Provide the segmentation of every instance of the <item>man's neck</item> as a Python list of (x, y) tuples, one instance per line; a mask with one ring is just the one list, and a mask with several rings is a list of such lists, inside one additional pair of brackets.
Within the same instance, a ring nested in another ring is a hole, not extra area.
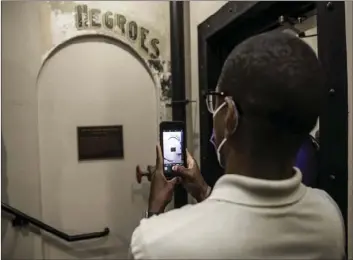
[(227, 161), (227, 165), (225, 171), (226, 174), (236, 174), (254, 178), (273, 180), (279, 180), (288, 179), (292, 177), (294, 173), (293, 170), (293, 164), (292, 160), (284, 160), (275, 156), (271, 157), (272, 156), (267, 155), (262, 158), (250, 158), (249, 156), (230, 154), (230, 155)]

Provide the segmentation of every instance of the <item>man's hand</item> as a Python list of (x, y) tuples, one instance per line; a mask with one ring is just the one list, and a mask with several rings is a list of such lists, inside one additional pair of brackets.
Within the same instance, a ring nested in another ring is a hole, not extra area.
[(189, 193), (198, 201), (196, 202), (200, 202), (207, 198), (209, 194), (211, 189), (207, 184), (203, 178), (196, 162), (193, 157), (192, 157), (188, 151), (186, 151), (187, 157), (187, 168), (186, 168), (182, 166), (175, 166), (173, 167), (173, 171), (175, 171), (177, 175), (181, 177), (181, 182), (187, 191)]
[(163, 171), (163, 158), (161, 148), (159, 144), (156, 147), (156, 163), (155, 170), (152, 166), (147, 170), (151, 172), (154, 170), (151, 180), (148, 211), (156, 214), (164, 212), (165, 208), (171, 200), (173, 196), (174, 187), (179, 180), (178, 176), (168, 181), (165, 177)]

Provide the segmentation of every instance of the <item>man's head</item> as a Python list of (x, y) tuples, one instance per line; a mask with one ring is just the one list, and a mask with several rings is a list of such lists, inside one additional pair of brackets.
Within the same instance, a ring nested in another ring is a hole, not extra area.
[(322, 96), (324, 91), (322, 71), (318, 60), (313, 50), (299, 38), (285, 33), (277, 32), (270, 32), (252, 37), (235, 47), (228, 57), (223, 67), (216, 90), (214, 107), (219, 110), (214, 116), (214, 124), (216, 145), (220, 144), (224, 138), (228, 140), (224, 146), (224, 156), (227, 162), (229, 154), (246, 156), (255, 159), (262, 159), (266, 157), (286, 160), (293, 159), (303, 140), (315, 125), (322, 103)]

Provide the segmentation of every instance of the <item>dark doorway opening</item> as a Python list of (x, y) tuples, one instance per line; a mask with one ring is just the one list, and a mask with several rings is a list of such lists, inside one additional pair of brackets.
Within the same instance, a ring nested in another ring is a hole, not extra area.
[(212, 133), (212, 116), (208, 113), (204, 97), (204, 93), (215, 88), (225, 59), (234, 47), (245, 39), (256, 34), (272, 30), (284, 30), (289, 29), (301, 37), (310, 37), (314, 35), (304, 35), (302, 30), (298, 28), (304, 20), (315, 18), (317, 25), (317, 34), (318, 56), (324, 68), (327, 77), (326, 84), (325, 102), (320, 119), (320, 143), (318, 188), (325, 189), (339, 205), (347, 225), (347, 171), (348, 151), (347, 147), (348, 125), (347, 69), (347, 62), (345, 28), (345, 7), (343, 2), (234, 2), (230, 1), (198, 27), (199, 59), (199, 89), (200, 111), (200, 126), (201, 170), (207, 183), (212, 187), (224, 171), (219, 167), (214, 149), (209, 140)]

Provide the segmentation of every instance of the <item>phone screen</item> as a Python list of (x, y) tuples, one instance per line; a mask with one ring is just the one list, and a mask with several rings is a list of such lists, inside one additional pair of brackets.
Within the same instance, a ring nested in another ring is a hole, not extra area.
[(184, 138), (184, 134), (183, 130), (179, 129), (164, 129), (163, 132), (162, 136), (163, 140), (163, 154), (164, 160), (163, 164), (164, 168), (164, 172), (167, 176), (172, 174), (172, 167), (176, 165), (184, 165), (184, 144), (183, 142)]

